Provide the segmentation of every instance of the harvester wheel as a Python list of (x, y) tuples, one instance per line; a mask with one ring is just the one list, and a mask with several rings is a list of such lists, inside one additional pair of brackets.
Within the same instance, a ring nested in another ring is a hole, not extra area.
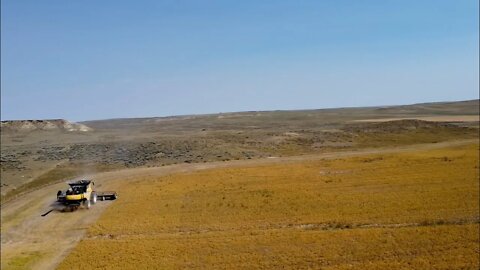
[(84, 201), (84, 206), (88, 209), (90, 209), (91, 204), (90, 199), (89, 201), (88, 199)]
[(91, 195), (91, 203), (94, 204), (97, 202), (97, 196), (96, 192), (92, 192)]

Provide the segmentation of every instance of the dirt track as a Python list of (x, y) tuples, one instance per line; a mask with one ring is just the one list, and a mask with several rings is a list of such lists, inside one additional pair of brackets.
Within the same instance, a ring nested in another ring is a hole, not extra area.
[[(54, 203), (56, 191), (65, 188), (65, 184), (61, 183), (45, 187), (16, 199), (2, 206), (1, 212), (2, 222), (1, 249), (2, 269), (6, 269), (9, 264), (23, 261), (30, 261), (32, 269), (54, 269), (84, 235), (87, 227), (96, 220), (111, 202), (99, 202), (89, 210), (81, 209), (75, 212), (67, 212), (53, 211), (44, 218), (40, 215), (55, 207)], [(378, 153), (388, 153), (401, 152), (424, 149), (430, 149), (461, 145), (479, 141), (475, 139), (473, 140), (454, 141), (432, 144), (426, 144), (392, 148), (370, 149), (355, 151), (330, 153), (292, 157), (271, 158), (256, 160), (248, 160), (194, 164), (183, 164), (161, 167), (128, 169), (88, 176), (95, 179), (97, 190), (114, 190), (119, 185), (133, 178), (155, 176), (213, 168), (255, 165), (297, 161)]]

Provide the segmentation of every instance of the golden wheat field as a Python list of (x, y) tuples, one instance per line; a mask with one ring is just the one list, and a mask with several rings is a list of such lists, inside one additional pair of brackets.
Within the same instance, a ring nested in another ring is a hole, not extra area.
[(71, 265), (83, 269), (279, 269), (479, 269), (479, 144), (458, 147), (387, 154), (373, 154), (361, 156), (239, 168), (216, 169), (154, 178), (138, 178), (118, 190), (121, 196), (89, 230), (87, 235), (61, 264), (58, 269), (71, 269)]

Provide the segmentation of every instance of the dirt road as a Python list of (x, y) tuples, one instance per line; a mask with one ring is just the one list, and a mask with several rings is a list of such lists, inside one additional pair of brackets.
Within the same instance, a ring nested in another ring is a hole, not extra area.
[[(75, 212), (63, 212), (55, 210), (43, 217), (40, 215), (51, 209), (61, 209), (55, 204), (56, 190), (65, 189), (66, 185), (62, 183), (45, 187), (25, 195), (3, 205), (1, 209), (1, 263), (2, 269), (22, 269), (26, 267), (32, 269), (54, 269), (63, 259), (85, 234), (87, 227), (95, 221), (110, 204), (116, 201), (109, 201), (99, 202), (89, 210), (81, 209)], [(155, 176), (213, 168), (256, 165), (342, 157), (378, 153), (391, 153), (456, 146), (477, 142), (478, 139), (470, 140), (454, 141), (431, 144), (412, 145), (403, 147), (370, 149), (290, 157), (268, 158), (264, 159), (206, 163), (198, 164), (182, 164), (160, 167), (127, 169), (87, 176), (95, 180), (97, 190), (114, 190), (120, 185), (134, 178)]]

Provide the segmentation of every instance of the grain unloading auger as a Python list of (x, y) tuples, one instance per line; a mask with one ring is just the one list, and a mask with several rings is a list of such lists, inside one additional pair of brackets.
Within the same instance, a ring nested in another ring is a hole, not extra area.
[(68, 190), (64, 191), (59, 190), (57, 193), (57, 201), (63, 204), (69, 209), (73, 211), (77, 209), (82, 205), (88, 209), (99, 200), (113, 200), (117, 199), (117, 193), (113, 191), (100, 192), (94, 191), (94, 182), (90, 180), (81, 180), (68, 183), (70, 187)]

